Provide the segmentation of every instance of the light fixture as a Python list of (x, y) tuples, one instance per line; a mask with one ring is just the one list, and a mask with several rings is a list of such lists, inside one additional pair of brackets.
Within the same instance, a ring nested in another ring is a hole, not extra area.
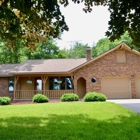
[(57, 82), (58, 84), (62, 83), (62, 81), (60, 77), (59, 77)]
[(33, 81), (29, 78), (26, 82), (28, 84), (32, 84)]

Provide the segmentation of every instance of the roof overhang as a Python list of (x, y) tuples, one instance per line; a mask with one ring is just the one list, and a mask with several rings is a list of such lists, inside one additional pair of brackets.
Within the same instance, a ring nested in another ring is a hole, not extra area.
[(17, 75), (57, 75), (55, 74), (62, 75), (66, 75), (67, 74), (69, 75), (73, 72), (11, 72), (8, 74), (14, 75), (12, 76)]
[(4, 78), (8, 77), (12, 77), (15, 76), (10, 74), (8, 75), (0, 75), (1, 78), (6, 77)]

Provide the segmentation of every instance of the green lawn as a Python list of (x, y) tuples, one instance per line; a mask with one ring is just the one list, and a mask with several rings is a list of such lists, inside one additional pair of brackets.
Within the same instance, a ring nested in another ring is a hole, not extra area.
[(61, 102), (57, 103), (31, 104), (27, 105), (18, 105), (0, 106), (0, 140), (140, 140), (140, 116), (125, 108), (113, 103), (107, 102), (95, 102), (97, 103), (89, 102), (68, 102), (62, 103)]

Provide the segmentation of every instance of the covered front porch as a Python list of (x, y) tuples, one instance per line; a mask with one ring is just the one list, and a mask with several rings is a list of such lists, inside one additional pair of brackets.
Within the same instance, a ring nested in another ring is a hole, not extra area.
[(53, 99), (58, 98), (59, 98), (65, 93), (74, 93), (74, 90), (43, 90), (45, 91), (41, 90), (43, 91), (31, 90), (15, 90), (14, 95), (14, 99), (32, 99), (35, 94), (39, 93), (43, 94), (49, 98)]
[(32, 99), (35, 94), (40, 93), (45, 95), (49, 98), (54, 99), (59, 98), (65, 93), (74, 93), (73, 76), (71, 75), (37, 75), (27, 76), (23, 75), (25, 76), (15, 76), (14, 79), (14, 87), (13, 85), (14, 93), (14, 100), (28, 100)]

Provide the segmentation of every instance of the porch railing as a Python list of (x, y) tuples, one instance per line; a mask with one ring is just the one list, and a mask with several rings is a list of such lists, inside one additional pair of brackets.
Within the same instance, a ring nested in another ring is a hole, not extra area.
[(74, 90), (47, 90), (43, 91), (31, 90), (16, 90), (14, 94), (15, 94), (14, 97), (16, 99), (32, 99), (32, 98), (35, 94), (40, 93), (45, 95), (49, 98), (59, 98), (63, 95), (61, 94), (68, 93), (74, 93)]

